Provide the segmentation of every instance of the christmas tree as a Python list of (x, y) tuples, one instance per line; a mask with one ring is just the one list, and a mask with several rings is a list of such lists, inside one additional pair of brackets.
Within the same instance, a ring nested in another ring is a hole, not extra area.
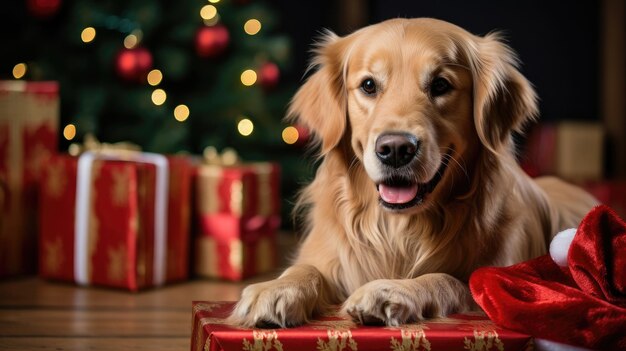
[(122, 0), (101, 1), (97, 0), (28, 0), (16, 12), (24, 14), (19, 23), (20, 29), (10, 40), (16, 47), (2, 61), (12, 61), (12, 71), (4, 72), (4, 78), (59, 81), (61, 88), (61, 117), (62, 149), (66, 150), (71, 143), (81, 142), (89, 133), (106, 142), (128, 141), (140, 145), (144, 151), (167, 153), (186, 152), (199, 155), (208, 145), (220, 149), (232, 146), (245, 161), (266, 160), (279, 161), (283, 171), (283, 193), (288, 199), (311, 170), (301, 157), (302, 147), (308, 137), (304, 129), (281, 122), (288, 102), (295, 90), (295, 84), (286, 87), (280, 80), (281, 73), (290, 69), (290, 42), (287, 36), (279, 33), (280, 17), (266, 2), (241, 0), (180, 0), (176, 1)]

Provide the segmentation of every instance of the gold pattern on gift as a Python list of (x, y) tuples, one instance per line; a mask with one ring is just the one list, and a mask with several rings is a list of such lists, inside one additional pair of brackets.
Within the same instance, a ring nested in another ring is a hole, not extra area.
[(213, 238), (202, 236), (197, 238), (196, 253), (196, 272), (201, 275), (208, 277), (219, 277), (219, 266), (217, 244)]
[[(491, 321), (487, 321), (469, 321), (468, 324), (472, 327), (473, 339), (472, 341), (466, 336), (464, 340), (464, 349), (472, 351), (486, 351), (495, 350), (504, 351), (504, 345), (499, 336), (495, 328), (496, 328), (495, 324)], [(462, 327), (458, 329), (467, 329), (467, 327)]]
[(419, 323), (417, 324), (408, 324), (399, 327), (401, 334), (401, 340), (396, 339), (395, 337), (391, 337), (390, 344), (391, 350), (396, 351), (431, 351), (431, 345), (427, 338), (424, 330), (428, 328), (424, 325)]
[(33, 158), (27, 165), (31, 173), (38, 179), (40, 179), (41, 170), (43, 163), (46, 159), (50, 158), (51, 154), (48, 148), (47, 148), (41, 143), (36, 143), (31, 154)]
[(127, 261), (126, 248), (122, 245), (117, 246), (119, 247), (113, 248), (109, 248), (108, 253), (107, 274), (108, 278), (111, 282), (116, 283), (123, 281), (126, 276), (126, 269)]
[(52, 198), (58, 198), (65, 193), (65, 189), (67, 184), (65, 169), (64, 165), (60, 162), (54, 162), (49, 164), (45, 181), (45, 190), (48, 196)]
[(358, 344), (352, 337), (351, 331), (348, 329), (327, 329), (327, 341), (325, 341), (321, 338), (318, 337), (317, 346), (317, 350), (324, 351), (340, 351), (347, 350), (358, 351)]
[(283, 347), (282, 343), (278, 339), (278, 333), (274, 330), (253, 330), (252, 333), (253, 341), (251, 342), (244, 338), (242, 342), (242, 350), (247, 351), (283, 351)]
[(195, 315), (200, 311), (209, 313), (213, 311), (214, 309), (222, 307), (225, 303), (219, 302), (210, 302), (206, 303), (196, 303), (193, 307), (193, 314)]
[(243, 250), (243, 246), (242, 241), (238, 239), (233, 239), (230, 243), (229, 263), (233, 270), (237, 272), (243, 272), (243, 256), (244, 258)]
[(47, 241), (44, 245), (45, 255), (44, 259), (46, 264), (45, 269), (48, 274), (52, 275), (56, 275), (58, 274), (64, 259), (63, 254), (63, 243), (60, 237), (57, 237), (53, 240)]
[(211, 165), (202, 166), (199, 171), (199, 175), (197, 181), (198, 197), (197, 195), (198, 203), (198, 207), (200, 210), (201, 214), (213, 214), (218, 212), (220, 202), (218, 189), (220, 180), (222, 176), (222, 171), (219, 167)]
[(272, 165), (265, 163), (258, 163), (253, 165), (255, 170), (258, 178), (258, 189), (259, 195), (258, 203), (257, 214), (266, 217), (272, 215), (272, 192), (271, 179)]
[(232, 182), (230, 190), (230, 209), (233, 214), (237, 216), (242, 216), (240, 215), (244, 212), (245, 206), (244, 200), (247, 198), (243, 195), (246, 193), (247, 187), (241, 180), (236, 180)]
[(130, 192), (129, 167), (128, 165), (124, 165), (121, 169), (112, 169), (111, 174), (112, 180), (111, 203), (115, 206), (120, 207), (124, 207), (129, 203), (127, 202)]
[[(327, 336), (327, 340), (318, 337), (317, 346), (317, 350), (324, 351), (338, 351), (349, 350), (356, 351), (358, 348), (357, 342), (352, 337), (350, 329), (357, 327), (355, 323), (348, 319), (334, 319), (330, 320), (312, 320), (309, 324), (313, 329), (322, 330), (326, 330)], [(330, 316), (336, 316), (335, 312)]]

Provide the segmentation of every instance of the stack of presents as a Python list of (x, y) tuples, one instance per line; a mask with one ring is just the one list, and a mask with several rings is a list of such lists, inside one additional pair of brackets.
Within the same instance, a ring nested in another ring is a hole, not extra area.
[(280, 224), (279, 167), (274, 163), (242, 163), (230, 154), (211, 154), (206, 157), (155, 154), (137, 151), (125, 144), (104, 144), (88, 139), (75, 156), (58, 152), (59, 108), (59, 85), (55, 82), (37, 82), (9, 81), (0, 83), (0, 252), (0, 277), (37, 273), (46, 279), (72, 282), (82, 285), (113, 287), (134, 291), (188, 279), (192, 276), (238, 280), (275, 269), (277, 262), (277, 234)]
[(607, 142), (603, 125), (599, 122), (565, 121), (566, 122), (538, 124), (529, 132), (520, 161), (522, 168), (530, 175), (534, 177), (543, 176), (555, 176), (582, 187), (597, 198), (600, 202), (609, 206), (622, 218), (626, 218), (626, 180), (608, 180), (606, 175), (608, 166), (605, 162), (607, 153)]
[[(59, 85), (54, 82), (15, 82), (0, 82), (0, 277), (37, 273), (43, 278), (91, 286), (111, 287), (134, 291), (188, 279), (192, 276), (239, 281), (277, 268), (277, 233), (280, 223), (279, 167), (274, 163), (241, 163), (229, 153), (220, 154), (210, 150), (202, 157), (145, 153), (120, 144), (108, 145), (89, 139), (74, 156), (58, 152), (59, 108)], [(340, 315), (324, 316), (304, 326), (287, 330), (248, 330), (228, 325), (225, 319), (232, 307), (232, 302), (193, 302), (192, 350), (272, 350), (295, 349), (337, 350), (378, 349), (407, 350), (455, 349), (483, 350), (531, 350), (533, 345), (532, 337), (499, 328), (484, 315), (466, 315), (390, 328), (357, 326)], [(570, 123), (542, 126), (531, 133), (522, 164), (532, 176), (554, 174), (582, 185), (623, 216), (626, 209), (626, 183), (603, 181), (603, 134), (601, 126)]]

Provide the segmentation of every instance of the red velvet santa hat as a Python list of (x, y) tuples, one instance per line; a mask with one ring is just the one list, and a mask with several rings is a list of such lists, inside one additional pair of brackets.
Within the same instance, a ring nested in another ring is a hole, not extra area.
[(485, 267), (474, 272), (470, 279), (470, 288), (476, 301), (496, 324), (506, 328), (526, 333), (538, 338), (601, 350), (626, 350), (626, 224), (607, 206), (597, 206), (582, 221), (571, 244), (567, 258), (568, 267), (560, 267), (547, 255), (509, 267)]

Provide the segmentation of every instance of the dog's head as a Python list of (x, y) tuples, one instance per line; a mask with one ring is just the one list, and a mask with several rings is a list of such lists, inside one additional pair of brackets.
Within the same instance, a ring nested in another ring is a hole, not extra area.
[(482, 151), (496, 155), (511, 152), (511, 132), (520, 130), (525, 122), (537, 113), (535, 93), (529, 83), (516, 69), (517, 62), (514, 54), (495, 34), (479, 37), (449, 23), (432, 19), (395, 19), (364, 28), (342, 39), (329, 32), (317, 48), (313, 65), (318, 69), (300, 89), (292, 101), (288, 115), (309, 127), (318, 138), (323, 156), (343, 143), (351, 146), (352, 151), (378, 190), (380, 202), (384, 208), (394, 211), (424, 208), (430, 198), (436, 196), (452, 172), (451, 168), (467, 170), (467, 165)]

